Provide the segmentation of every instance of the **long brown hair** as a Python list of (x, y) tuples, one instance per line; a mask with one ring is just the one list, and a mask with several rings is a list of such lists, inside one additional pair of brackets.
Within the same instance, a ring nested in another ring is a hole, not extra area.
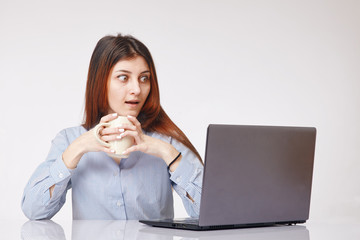
[(136, 56), (142, 56), (148, 64), (150, 71), (150, 91), (146, 101), (142, 109), (137, 117), (141, 124), (143, 129), (148, 132), (155, 132), (172, 137), (186, 146), (202, 161), (198, 152), (186, 136), (167, 115), (160, 104), (159, 88), (156, 73), (155, 66), (149, 50), (145, 45), (135, 38), (129, 35), (123, 36), (120, 34), (116, 36), (105, 36), (99, 40), (93, 52), (90, 62), (88, 74), (85, 98), (84, 127), (88, 130), (94, 127), (107, 112), (109, 108), (108, 97), (108, 77), (112, 68), (119, 60), (132, 58)]

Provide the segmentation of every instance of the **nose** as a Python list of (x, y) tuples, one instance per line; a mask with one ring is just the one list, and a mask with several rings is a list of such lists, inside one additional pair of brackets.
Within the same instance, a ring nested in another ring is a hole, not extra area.
[(136, 95), (140, 94), (141, 90), (140, 86), (138, 81), (134, 80), (135, 81), (130, 81), (129, 88), (130, 94)]

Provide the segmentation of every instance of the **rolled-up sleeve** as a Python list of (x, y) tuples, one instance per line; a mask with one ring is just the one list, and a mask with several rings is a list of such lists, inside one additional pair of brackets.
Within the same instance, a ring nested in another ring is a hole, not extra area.
[[(21, 205), (24, 213), (30, 220), (49, 219), (55, 215), (65, 203), (67, 190), (71, 188), (71, 172), (65, 165), (62, 159), (62, 154), (69, 144), (66, 135), (65, 131), (61, 131), (52, 142), (51, 148), (45, 162), (42, 163), (35, 171), (31, 177), (24, 190)], [(50, 197), (50, 187), (55, 185), (51, 199)]]
[[(172, 185), (175, 191), (178, 193), (182, 200), (185, 208), (190, 217), (197, 218), (199, 215), (202, 186), (203, 172), (203, 165), (197, 157), (191, 150), (187, 148), (182, 144), (176, 141), (172, 140), (172, 144), (176, 149), (182, 153), (182, 158), (178, 166), (174, 172), (170, 172), (170, 180), (172, 181)], [(194, 201), (187, 197), (187, 193), (191, 197)]]

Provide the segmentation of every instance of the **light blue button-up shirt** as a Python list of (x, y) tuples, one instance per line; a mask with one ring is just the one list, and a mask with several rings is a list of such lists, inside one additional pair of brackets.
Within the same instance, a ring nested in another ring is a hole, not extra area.
[[(118, 164), (104, 152), (91, 152), (84, 154), (76, 168), (71, 170), (66, 167), (62, 159), (62, 154), (71, 142), (87, 131), (83, 126), (79, 126), (62, 130), (52, 142), (51, 148), (46, 160), (36, 169), (25, 188), (22, 200), (22, 210), (29, 219), (49, 219), (55, 215), (65, 203), (67, 190), (72, 189), (72, 201), (73, 219), (149, 219), (174, 218), (172, 186), (182, 199), (186, 212), (192, 217), (198, 217), (199, 213), (201, 190), (202, 184), (203, 166), (195, 154), (182, 144), (173, 138), (155, 133), (144, 133), (150, 136), (163, 140), (173, 145), (182, 155), (182, 159), (174, 172), (169, 172), (164, 161), (157, 157), (140, 152), (132, 152), (128, 158), (124, 159)], [(51, 198), (49, 188), (56, 184)], [(187, 193), (191, 196), (194, 202), (187, 197)]]

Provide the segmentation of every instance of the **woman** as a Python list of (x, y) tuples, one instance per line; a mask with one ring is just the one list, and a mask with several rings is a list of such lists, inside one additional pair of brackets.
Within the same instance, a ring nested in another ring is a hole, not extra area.
[[(146, 46), (132, 36), (107, 36), (99, 40), (91, 57), (86, 88), (84, 125), (62, 130), (54, 139), (46, 160), (36, 170), (25, 188), (22, 203), (23, 212), (30, 219), (49, 219), (57, 213), (65, 202), (67, 189), (72, 188), (72, 197), (73, 219), (149, 219), (172, 218), (174, 214), (173, 205), (172, 188), (180, 195), (186, 210), (191, 217), (197, 217), (199, 212), (203, 167), (201, 157), (182, 131), (173, 123), (160, 106), (159, 91), (155, 68), (151, 55)], [(105, 128), (100, 131), (102, 141), (113, 141), (132, 135), (135, 144), (123, 153), (130, 154), (128, 158), (120, 159), (112, 158), (106, 153), (112, 153), (111, 149), (102, 145), (95, 139), (93, 129), (98, 123), (108, 122), (120, 116), (127, 116), (131, 124), (125, 124), (120, 128)]]

